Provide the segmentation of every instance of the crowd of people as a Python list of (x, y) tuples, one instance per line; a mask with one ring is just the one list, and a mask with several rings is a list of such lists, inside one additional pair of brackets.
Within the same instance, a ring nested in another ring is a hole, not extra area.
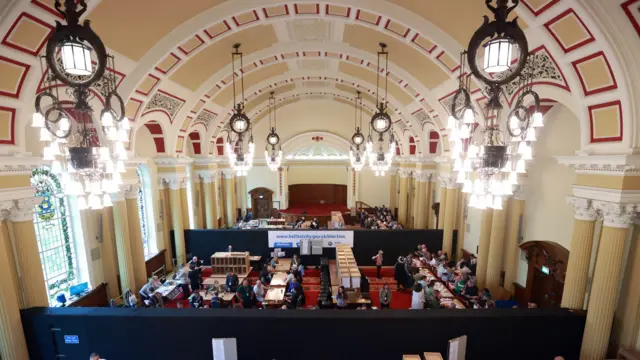
[(383, 205), (384, 206), (378, 207), (374, 207), (372, 213), (367, 212), (366, 210), (362, 208), (358, 210), (359, 221), (361, 228), (372, 229), (386, 229), (399, 230), (403, 229), (403, 225), (401, 224), (395, 219), (391, 210)]

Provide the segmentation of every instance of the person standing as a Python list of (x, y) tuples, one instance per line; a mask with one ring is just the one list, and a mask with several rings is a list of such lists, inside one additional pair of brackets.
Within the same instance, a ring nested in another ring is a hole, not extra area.
[(247, 279), (243, 280), (242, 284), (238, 289), (236, 295), (238, 298), (242, 303), (242, 307), (246, 309), (252, 307), (253, 293)]
[(386, 283), (385, 283), (380, 291), (380, 299), (381, 309), (390, 308), (390, 306), (392, 299), (392, 292), (389, 288), (388, 284)]
[(377, 272), (377, 278), (380, 279), (381, 279), (381, 272), (383, 261), (383, 251), (381, 250), (377, 251), (379, 252), (371, 259), (375, 260)]
[(100, 357), (100, 355), (96, 353), (91, 353), (90, 356), (89, 360), (101, 360)]
[(411, 308), (409, 309), (424, 309), (424, 305), (425, 299), (424, 293), (422, 287), (418, 282), (414, 286), (412, 296)]
[(229, 272), (226, 278), (226, 284), (225, 282), (227, 292), (236, 292), (238, 285), (239, 281), (238, 277), (233, 271), (229, 271)]

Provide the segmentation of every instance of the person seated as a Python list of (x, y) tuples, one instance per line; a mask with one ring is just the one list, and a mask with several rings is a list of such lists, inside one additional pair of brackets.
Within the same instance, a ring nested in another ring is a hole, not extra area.
[(450, 302), (447, 308), (450, 309), (457, 309), (457, 307), (455, 303), (454, 302)]
[(454, 289), (453, 289), (456, 294), (460, 295), (465, 287), (467, 282), (464, 277), (460, 272), (455, 278)]
[(201, 296), (199, 292), (195, 292), (190, 296), (189, 301), (191, 308), (202, 308), (203, 306), (204, 300), (202, 296)]
[(300, 260), (297, 254), (294, 254), (292, 259), (291, 262), (291, 267), (298, 266), (299, 266), (300, 262)]
[(145, 305), (146, 305), (151, 308), (162, 308), (164, 307), (164, 303), (162, 297), (159, 293), (153, 293), (149, 300), (145, 301)]
[(252, 221), (252, 213), (250, 210), (246, 215), (244, 219), (244, 222), (248, 222)]
[(438, 290), (434, 289), (433, 290), (433, 295), (432, 297), (428, 299), (428, 303), (427, 305), (429, 308), (436, 309), (440, 308), (440, 293)]
[(293, 268), (288, 271), (287, 270), (287, 275), (285, 281), (286, 284), (288, 284), (293, 281), (296, 277), (295, 275), (295, 271)]
[(295, 223), (294, 224), (293, 228), (295, 229), (299, 229), (303, 226), (302, 225), (304, 222), (303, 218), (297, 218)]
[(315, 216), (310, 224), (310, 229), (319, 229), (319, 223), (316, 217)]
[(465, 298), (470, 299), (476, 299), (478, 296), (478, 289), (476, 285), (475, 286), (475, 281), (469, 280), (466, 284), (464, 288), (461, 293)]
[(297, 308), (302, 296), (298, 289), (299, 288), (294, 287), (292, 290), (285, 295), (285, 299), (286, 305), (288, 308), (295, 309)]
[(277, 256), (276, 256), (272, 258), (270, 262), (270, 266), (273, 268), (275, 268), (278, 264), (279, 266), (279, 260)]
[(226, 291), (229, 292), (235, 293), (237, 290), (239, 284), (239, 280), (237, 275), (232, 271), (229, 271), (228, 275), (227, 275), (225, 284), (226, 286)]
[(209, 306), (212, 308), (220, 308), (221, 306), (221, 300), (217, 291), (212, 292), (212, 296), (210, 302), (211, 305)]
[(471, 274), (474, 275), (476, 274), (477, 263), (477, 259), (475, 255), (471, 255), (470, 260), (469, 269), (471, 270)]
[(428, 287), (427, 279), (426, 275), (421, 274), (417, 274), (419, 275), (417, 282), (426, 290)]
[(153, 284), (152, 280), (150, 280), (140, 289), (139, 294), (143, 300), (144, 301), (148, 301), (152, 297), (155, 290), (153, 286)]
[(437, 275), (440, 279), (441, 278), (443, 273), (446, 269), (446, 262), (443, 260), (439, 260), (439, 261), (437, 269)]
[(488, 288), (483, 288), (479, 293), (479, 299), (487, 301), (492, 300), (492, 297)]
[(295, 277), (294, 277), (291, 282), (288, 282), (287, 287), (287, 292), (292, 292), (290, 291), (294, 288), (299, 288), (300, 286), (300, 285)]
[(264, 264), (263, 267), (260, 272), (259, 277), (263, 284), (264, 283), (270, 283), (271, 281), (271, 275), (269, 271), (268, 266), (267, 264)]
[(346, 309), (348, 305), (348, 295), (344, 286), (340, 286), (336, 295), (335, 294), (337, 308), (340, 309)]

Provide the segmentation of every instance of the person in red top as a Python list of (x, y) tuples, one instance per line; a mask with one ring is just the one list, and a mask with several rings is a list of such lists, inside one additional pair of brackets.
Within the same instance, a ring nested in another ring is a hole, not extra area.
[(383, 251), (381, 250), (379, 250), (377, 255), (371, 258), (376, 261), (377, 274), (377, 278), (380, 279), (381, 279), (381, 270), (383, 262)]

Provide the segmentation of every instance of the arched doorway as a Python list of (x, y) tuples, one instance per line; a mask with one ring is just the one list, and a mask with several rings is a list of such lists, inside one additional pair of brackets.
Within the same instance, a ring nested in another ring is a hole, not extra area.
[(273, 191), (267, 188), (261, 187), (254, 189), (248, 192), (250, 193), (253, 213), (253, 219), (270, 218), (273, 207)]
[(569, 254), (569, 250), (554, 242), (542, 241), (530, 241), (520, 245), (520, 247), (525, 254), (528, 265), (528, 270), (526, 287), (524, 291), (524, 298), (520, 302), (532, 302), (537, 304), (541, 308), (559, 308), (561, 303)]

